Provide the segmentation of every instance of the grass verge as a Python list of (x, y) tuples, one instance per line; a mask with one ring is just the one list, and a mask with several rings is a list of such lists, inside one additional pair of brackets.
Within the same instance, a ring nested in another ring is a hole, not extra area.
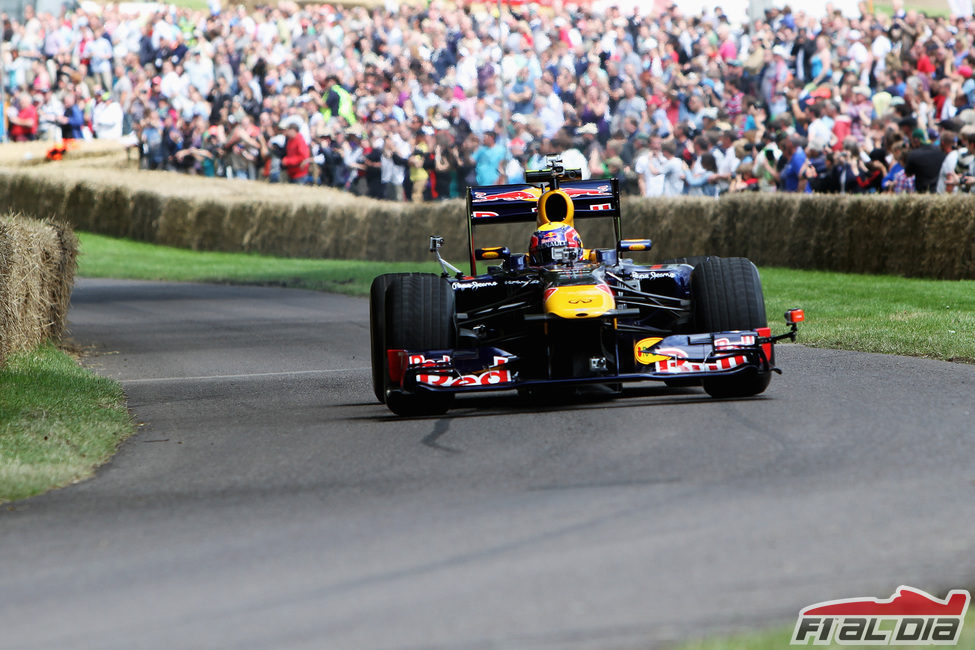
[[(764, 268), (762, 274), (769, 317), (774, 331), (783, 331), (781, 315), (788, 307), (802, 306), (806, 311), (808, 320), (800, 329), (800, 342), (813, 346), (934, 358), (975, 363), (975, 281), (944, 281)], [(115, 239), (80, 232), (79, 276), (272, 285), (340, 292), (351, 295), (367, 295), (372, 278), (379, 273), (422, 270), (439, 272), (436, 263), (400, 263), (276, 258), (249, 254), (198, 252)]]
[(436, 263), (384, 262), (282, 258), (246, 253), (201, 252), (112, 238), (89, 233), (79, 233), (80, 251), (78, 276), (173, 281), (186, 281), (281, 286), (325, 291), (354, 295), (367, 295), (373, 278), (380, 273), (420, 270), (439, 273), (440, 267)]
[(123, 392), (119, 384), (82, 368), (66, 353), (48, 343), (33, 351), (14, 354), (0, 371), (0, 502), (22, 499), (55, 487), (66, 485), (91, 476), (95, 468), (109, 459), (121, 441), (132, 432), (132, 423), (126, 408)]

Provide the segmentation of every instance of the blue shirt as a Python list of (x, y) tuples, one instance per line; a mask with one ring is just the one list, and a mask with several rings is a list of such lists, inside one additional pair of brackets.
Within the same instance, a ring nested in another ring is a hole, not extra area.
[(782, 171), (781, 177), (784, 191), (797, 192), (799, 185), (799, 174), (802, 167), (806, 161), (806, 154), (801, 148), (797, 148), (788, 163)]
[(506, 152), (504, 147), (498, 142), (492, 147), (481, 145), (472, 156), (475, 163), (475, 171), (476, 181), (478, 185), (489, 185), (498, 183), (500, 175), (499, 167), (506, 157)]

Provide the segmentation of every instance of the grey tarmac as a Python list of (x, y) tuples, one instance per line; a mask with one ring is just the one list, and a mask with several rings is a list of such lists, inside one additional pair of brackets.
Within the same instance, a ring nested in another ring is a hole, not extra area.
[(936, 593), (973, 584), (975, 539), (975, 366), (787, 345), (777, 348), (783, 373), (758, 399), (715, 401), (698, 391), (653, 385), (631, 389), (623, 399), (558, 407), (519, 402), (507, 394), (464, 398), (443, 418), (397, 419), (373, 399), (369, 377), (367, 300), (287, 289), (81, 279), (69, 313), (72, 338), (92, 348), (87, 365), (123, 383), (139, 430), (93, 480), (3, 507), (0, 517), (0, 649), (189, 649), (652, 648), (674, 639), (794, 621), (800, 607), (824, 600), (862, 596), (887, 597), (902, 583)]

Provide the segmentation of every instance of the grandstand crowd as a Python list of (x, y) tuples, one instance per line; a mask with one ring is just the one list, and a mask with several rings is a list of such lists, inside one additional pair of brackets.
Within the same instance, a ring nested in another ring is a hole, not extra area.
[(523, 182), (525, 170), (544, 166), (546, 156), (560, 154), (566, 167), (582, 167), (584, 177), (617, 177), (627, 192), (646, 196), (705, 195), (747, 191), (828, 192), (968, 192), (975, 188), (975, 21), (971, 16), (930, 17), (895, 6), (894, 15), (861, 13), (853, 18), (830, 8), (819, 18), (795, 8), (771, 9), (751, 23), (735, 24), (718, 7), (701, 15), (685, 15), (677, 3), (661, 10), (595, 10), (575, 5), (506, 4), (499, 23), (494, 3), (457, 5), (440, 0), (375, 9), (284, 3), (269, 7), (226, 9), (213, 0), (206, 11), (158, 5), (140, 11), (113, 4), (50, 15), (27, 8), (23, 17), (2, 17), (6, 136), (10, 141), (92, 138), (124, 139), (138, 149), (142, 167), (218, 177), (325, 185), (388, 200), (433, 200), (461, 196), (468, 185)]

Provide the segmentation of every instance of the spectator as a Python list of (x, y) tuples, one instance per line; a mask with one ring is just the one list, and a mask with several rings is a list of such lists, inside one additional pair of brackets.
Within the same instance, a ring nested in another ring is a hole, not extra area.
[[(306, 185), (312, 182), (309, 172), (309, 166), (311, 155), (309, 147), (300, 131), (299, 124), (293, 120), (282, 121), (279, 127), (284, 133), (286, 139), (285, 154), (282, 158), (281, 165), (290, 183)], [(236, 144), (246, 147), (245, 132), (239, 130), (237, 135), (242, 139)]]
[(8, 118), (10, 124), (9, 133), (10, 139), (15, 142), (22, 142), (36, 139), (39, 126), (39, 116), (32, 99), (26, 92), (20, 92), (15, 98), (11, 113)]
[[(502, 164), (506, 156), (506, 152), (502, 144), (498, 142), (498, 136), (492, 129), (484, 132), (481, 144), (473, 154), (472, 159), (475, 166), (476, 185), (488, 185), (497, 184), (502, 173)], [(571, 166), (566, 162), (567, 168)]]
[(941, 148), (933, 146), (928, 140), (926, 132), (920, 128), (915, 128), (910, 135), (911, 150), (907, 157), (904, 167), (906, 175), (914, 177), (915, 192), (924, 193), (934, 192), (937, 188), (937, 184), (942, 164), (946, 154)]
[[(800, 175), (812, 191), (874, 191), (884, 131), (900, 129), (912, 141), (908, 164), (921, 189), (942, 186), (948, 192), (962, 156), (927, 143), (927, 130), (975, 104), (974, 57), (966, 50), (975, 20), (964, 16), (950, 22), (907, 11), (888, 19), (865, 11), (860, 18), (773, 10), (740, 25), (710, 6), (693, 16), (674, 6), (656, 14), (640, 6), (628, 17), (580, 6), (539, 11), (528, 4), (504, 10), (500, 35), (494, 18), (477, 6), (434, 5), (391, 5), (387, 11), (291, 4), (211, 13), (176, 7), (151, 8), (139, 16), (126, 5), (87, 6), (56, 17), (42, 12), (25, 26), (10, 20), (4, 52), (5, 83), (14, 103), (9, 119), (11, 137), (25, 139), (57, 136), (62, 108), (72, 102), (84, 117), (74, 137), (118, 137), (118, 105), (123, 133), (134, 131), (146, 151), (144, 164), (197, 174), (231, 170), (231, 176), (276, 179), (281, 160), (271, 143), (276, 123), (292, 117), (316, 161), (318, 183), (376, 195), (376, 162), (383, 193), (398, 199), (401, 185), (416, 199), (459, 195), (478, 173), (519, 178), (518, 166), (544, 163), (543, 153), (567, 154), (587, 174), (602, 175), (616, 155), (631, 171), (635, 192), (663, 194), (663, 175), (650, 172), (663, 166), (662, 144), (672, 142), (676, 158), (696, 168), (680, 179), (694, 189), (703, 169), (709, 172), (716, 192), (730, 191), (736, 165), (749, 160), (749, 187), (790, 189)], [(812, 170), (794, 175), (795, 149), (784, 158), (775, 143), (784, 136), (808, 142)], [(472, 132), (502, 148), (497, 170), (468, 136)], [(237, 146), (246, 139), (260, 144), (256, 160)], [(854, 157), (843, 143), (849, 135), (864, 153)], [(712, 141), (702, 153), (692, 143), (702, 134)], [(154, 144), (159, 133), (165, 162), (157, 164)], [(736, 152), (735, 141), (746, 136), (752, 149)], [(823, 182), (822, 164), (837, 183)], [(512, 146), (529, 159), (506, 156)], [(404, 161), (417, 151), (409, 176)], [(731, 130), (730, 141), (709, 129)], [(257, 129), (241, 129), (247, 115)]]

